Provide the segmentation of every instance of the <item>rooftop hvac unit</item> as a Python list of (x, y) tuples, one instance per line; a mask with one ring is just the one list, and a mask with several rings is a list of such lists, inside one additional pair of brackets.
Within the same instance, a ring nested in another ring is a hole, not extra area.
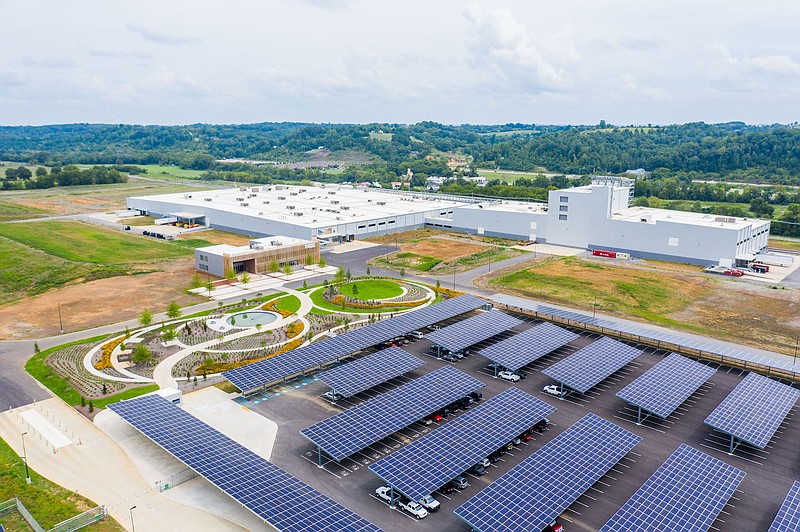
[(296, 192), (290, 192), (290, 195), (292, 196), (296, 196), (299, 194)]
[(254, 192), (260, 192), (260, 187), (251, 187), (251, 191)]
[(203, 201), (210, 202), (212, 201), (212, 198), (208, 197), (203, 199), (205, 200)]
[(736, 222), (736, 218), (734, 217), (715, 217), (715, 222), (728, 223), (734, 223)]
[(253, 193), (252, 193), (248, 195), (248, 199), (249, 198), (257, 197), (257, 194)]
[(293, 214), (296, 216), (303, 216), (303, 212), (295, 211)]
[(350, 208), (350, 206), (342, 206), (341, 209), (344, 210), (349, 210)]
[(261, 210), (258, 214), (259, 216), (264, 215), (264, 212), (262, 211)]
[(241, 192), (247, 191), (247, 187), (241, 187), (240, 186), (239, 191), (243, 191)]
[(306, 189), (302, 188), (298, 190), (298, 193), (302, 193), (306, 192)]
[(249, 205), (249, 203), (245, 202), (241, 203), (240, 205), (244, 207), (248, 207)]
[(274, 240), (269, 243), (273, 246), (280, 246), (284, 244), (280, 241), (278, 240)]
[(265, 200), (261, 202), (264, 204), (269, 204), (270, 202), (269, 200)]
[(338, 204), (341, 202), (338, 200), (331, 200), (331, 203), (334, 204)]
[(372, 199), (368, 199), (368, 202), (372, 202), (373, 200)]
[(250, 247), (250, 249), (257, 250), (263, 250), (264, 248), (263, 244), (254, 242), (251, 242)]
[(296, 206), (292, 205), (287, 205), (286, 207), (287, 209), (292, 210), (296, 208)]
[(192, 194), (185, 194), (184, 197), (186, 199), (190, 199), (192, 198)]
[(286, 196), (278, 196), (278, 199), (281, 200), (286, 200)]
[(335, 195), (336, 193), (336, 191), (328, 191), (328, 194), (331, 195)]
[(384, 201), (379, 201), (378, 200), (377, 205), (382, 205), (380, 206), (386, 205), (386, 202)]
[(237, 197), (236, 200), (237, 201), (242, 202), (240, 201), (244, 201), (245, 198), (243, 197)]
[(312, 211), (316, 211), (317, 209), (317, 207), (312, 207), (311, 209)]

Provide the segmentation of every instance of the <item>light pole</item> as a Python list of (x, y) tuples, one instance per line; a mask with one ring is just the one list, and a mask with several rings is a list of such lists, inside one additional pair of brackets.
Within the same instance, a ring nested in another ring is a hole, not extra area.
[(31, 478), (30, 478), (26, 452), (24, 436), (28, 433), (24, 431), (21, 435), (23, 451), (23, 458), (25, 466), (26, 476), (26, 480), (27, 484), (31, 484)]
[(60, 303), (58, 303), (58, 313), (59, 317), (60, 329), (61, 334), (65, 333), (64, 332), (63, 324), (60, 307)]
[(135, 532), (135, 527), (133, 515), (133, 510), (137, 508), (136, 504), (129, 509), (129, 511), (131, 522), (131, 528), (132, 532)]
[(593, 308), (593, 318), (597, 317), (596, 316), (596, 307), (597, 297), (596, 293), (594, 297)]

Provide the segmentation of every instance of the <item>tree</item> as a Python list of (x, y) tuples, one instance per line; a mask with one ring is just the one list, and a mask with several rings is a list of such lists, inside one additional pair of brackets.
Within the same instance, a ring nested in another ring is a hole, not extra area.
[(102, 394), (105, 395), (107, 394), (107, 386), (105, 380), (102, 384)]
[(369, 266), (367, 266), (366, 271), (366, 275), (369, 276), (371, 275), (371, 271)]
[(151, 325), (153, 320), (153, 316), (151, 312), (145, 307), (141, 312), (138, 317), (138, 322), (144, 327)]
[(129, 329), (127, 325), (125, 328), (125, 337), (126, 339), (130, 338), (131, 334)]
[(309, 288), (308, 287), (307, 280), (304, 279), (303, 282), (303, 289)]
[(353, 295), (357, 295), (358, 293), (358, 289), (357, 284), (353, 283), (352, 288), (352, 293)]
[(40, 352), (40, 347), (38, 346), (38, 342), (35, 341), (34, 344), (34, 352), (35, 354), (39, 354)]
[(339, 267), (336, 272), (334, 276), (334, 282), (338, 284), (344, 283), (346, 275), (344, 270), (340, 267)]
[(225, 279), (229, 281), (236, 279), (236, 273), (234, 269), (230, 268), (225, 270)]
[(247, 285), (250, 281), (251, 280), (249, 272), (245, 271), (241, 274), (239, 281), (245, 288)]
[(440, 281), (441, 280), (437, 279), (435, 287), (435, 293), (437, 297), (439, 295), (439, 291), (441, 286)]
[(168, 342), (175, 340), (178, 336), (176, 329), (172, 326), (168, 326), (161, 334), (163, 341)]
[(152, 354), (148, 348), (143, 343), (139, 343), (133, 351), (131, 360), (136, 364), (145, 363), (149, 362), (153, 358)]
[(90, 400), (88, 403), (88, 409), (90, 413), (94, 411), (94, 406), (92, 401)]
[(42, 167), (37, 167), (35, 174), (37, 178), (44, 177), (48, 175), (46, 168)]
[(287, 278), (292, 272), (292, 268), (291, 266), (288, 262), (284, 264), (283, 271)]
[(166, 313), (166, 316), (171, 319), (175, 319), (179, 318), (182, 314), (181, 308), (179, 304), (174, 300), (169, 303)]
[(327, 265), (327, 264), (326, 260), (322, 257), (321, 256), (318, 262), (318, 266), (321, 268), (325, 268)]
[(276, 273), (280, 271), (280, 267), (277, 261), (273, 259), (270, 263), (269, 266), (269, 272), (274, 273)]
[(208, 297), (211, 297), (211, 293), (215, 288), (215, 286), (213, 282), (212, 281), (208, 281), (205, 285), (206, 290), (207, 288), (208, 293)]
[(774, 207), (767, 202), (764, 198), (759, 197), (753, 199), (750, 203), (750, 211), (757, 216), (771, 217), (774, 212)]
[(81, 398), (81, 407), (85, 407), (86, 405), (86, 401), (84, 397), (82, 395)]
[(345, 276), (349, 282), (352, 277), (351, 272), (349, 267), (346, 271)]
[(313, 266), (315, 263), (313, 255), (310, 253), (308, 253), (305, 258), (305, 266)]
[(202, 278), (199, 274), (200, 273), (194, 273), (191, 278), (190, 283), (190, 289), (195, 289), (204, 286), (204, 284)]

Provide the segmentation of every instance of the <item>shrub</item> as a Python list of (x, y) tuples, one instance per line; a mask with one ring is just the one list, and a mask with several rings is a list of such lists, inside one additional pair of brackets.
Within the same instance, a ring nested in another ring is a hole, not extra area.
[(101, 348), (101, 358), (94, 365), (95, 369), (102, 371), (102, 370), (112, 368), (111, 355), (115, 348), (124, 341), (125, 337), (123, 336), (104, 344)]

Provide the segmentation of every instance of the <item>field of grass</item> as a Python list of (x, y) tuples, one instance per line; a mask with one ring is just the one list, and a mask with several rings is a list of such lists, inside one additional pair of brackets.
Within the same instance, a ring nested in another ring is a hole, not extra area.
[[(386, 280), (374, 279), (364, 279), (350, 282), (340, 286), (338, 288), (341, 293), (348, 296), (367, 301), (371, 300), (388, 299), (400, 296), (403, 292), (402, 287), (395, 282)], [(354, 287), (357, 287), (358, 292), (354, 293)]]
[(429, 271), (443, 261), (443, 260), (428, 256), (420, 255), (410, 252), (399, 252), (389, 254), (385, 256), (373, 259), (372, 263), (387, 268), (397, 270), (404, 268), (424, 272)]
[(127, 274), (127, 270), (119, 265), (107, 265), (78, 263), (64, 260), (0, 237), (0, 305), (27, 296), (32, 296), (80, 280), (88, 281)]
[[(48, 529), (59, 523), (98, 505), (94, 502), (54, 483), (29, 468), (32, 484), (27, 484), (25, 476), (25, 466), (23, 461), (6, 442), (0, 439), (0, 501), (5, 501), (16, 496), (43, 528)], [(107, 516), (104, 520), (90, 526), (86, 530), (98, 532), (121, 531), (125, 530), (112, 518)], [(30, 530), (26, 524), (15, 518), (20, 515), (15, 511), (2, 517), (6, 530)]]
[(498, 179), (510, 184), (513, 184), (517, 179), (524, 178), (532, 178), (544, 174), (537, 172), (509, 172), (503, 171), (501, 172), (489, 170), (478, 170), (478, 174), (488, 180)]
[(800, 239), (794, 239), (786, 237), (772, 237), (769, 241), (769, 246), (771, 247), (783, 249), (800, 251)]
[(520, 129), (518, 130), (503, 131), (495, 132), (491, 132), (481, 133), (478, 135), (485, 136), (489, 136), (506, 137), (518, 135), (526, 135), (535, 134), (540, 132), (539, 130), (531, 129)]
[[(323, 290), (315, 290), (308, 295), (311, 297), (313, 303), (322, 309), (329, 311), (332, 313), (342, 312), (354, 314), (371, 314), (376, 312), (375, 309), (363, 309), (337, 306), (327, 301), (323, 296)], [(398, 307), (396, 308), (383, 308), (379, 309), (379, 312), (386, 313), (408, 310), (408, 307)], [(317, 312), (314, 313), (322, 314), (325, 312)]]
[(34, 218), (49, 215), (48, 211), (36, 208), (4, 201), (0, 201), (0, 222)]
[(174, 258), (192, 254), (187, 248), (169, 243), (137, 237), (76, 222), (52, 221), (25, 223), (0, 224), (0, 235), (57, 257), (71, 261), (101, 264), (116, 264)]
[[(296, 296), (292, 295), (290, 296), (285, 296), (280, 298), (277, 305), (277, 309), (292, 312), (297, 312), (300, 308), (301, 304), (299, 299)], [(270, 296), (271, 298), (274, 296)]]
[(371, 139), (391, 142), (393, 135), (392, 133), (386, 133), (372, 132), (369, 134)]
[(153, 177), (168, 176), (193, 179), (199, 178), (205, 171), (201, 170), (183, 169), (177, 166), (151, 165), (137, 165), (144, 168), (149, 172), (142, 177)]
[(118, 224), (125, 225), (141, 227), (144, 226), (154, 225), (155, 218), (150, 216), (135, 216), (137, 217), (127, 218), (121, 219), (117, 221)]

